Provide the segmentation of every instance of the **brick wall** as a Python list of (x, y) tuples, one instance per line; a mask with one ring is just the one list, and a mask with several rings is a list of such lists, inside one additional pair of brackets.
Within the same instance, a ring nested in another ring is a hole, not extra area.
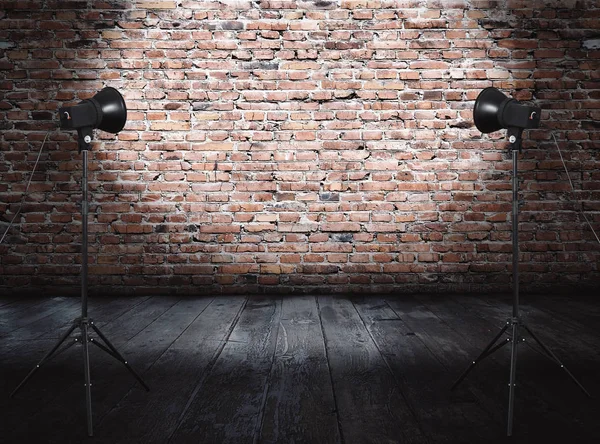
[[(493, 85), (520, 100), (531, 100), (543, 108), (541, 129), (528, 132), (520, 162), (521, 192), (522, 287), (529, 290), (595, 287), (600, 283), (600, 248), (579, 211), (580, 207), (600, 232), (600, 5), (596, 1), (356, 0), (318, 1), (67, 0), (1, 1), (0, 17), (0, 232), (17, 210), (43, 138), (51, 131), (19, 218), (0, 248), (0, 291), (79, 291), (81, 164), (74, 133), (57, 130), (57, 108), (90, 97), (105, 86), (115, 87), (125, 96), (129, 112), (126, 128), (117, 136), (98, 131), (90, 156), (90, 283), (92, 293), (131, 293), (471, 291), (506, 290), (510, 287), (511, 254), (511, 162), (502, 131), (483, 137), (472, 124), (472, 106), (482, 88)], [(551, 133), (562, 148), (576, 192), (572, 193)]]

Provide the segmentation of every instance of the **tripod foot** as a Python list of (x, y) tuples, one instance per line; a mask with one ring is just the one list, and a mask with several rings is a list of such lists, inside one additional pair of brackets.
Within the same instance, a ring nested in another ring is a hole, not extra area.
[(544, 351), (546, 354), (545, 356), (560, 366), (560, 368), (564, 370), (570, 378), (584, 393), (588, 398), (592, 398), (591, 394), (585, 388), (559, 359), (534, 333), (525, 323), (523, 326), (526, 330), (537, 343)]
[(469, 365), (452, 386), (450, 390), (454, 390), (467, 376), (471, 371), (479, 362), (499, 349), (511, 341), (508, 339), (501, 343), (494, 346), (501, 336), (505, 333), (511, 323), (507, 322), (500, 331), (490, 342), (477, 358), (469, 364)]
[[(10, 395), (12, 399), (20, 390), (43, 365), (47, 362), (54, 357), (57, 351), (66, 339), (68, 338), (78, 325), (77, 320), (71, 326), (63, 335), (55, 345), (36, 365), (21, 382), (13, 391)], [(73, 343), (68, 346), (65, 349), (70, 347)]]
[[(91, 380), (89, 354), (89, 343), (94, 344), (123, 364), (142, 386), (149, 392), (149, 388), (141, 378), (117, 350), (95, 325), (91, 320), (84, 316), (80, 318), (76, 319), (70, 327), (61, 337), (51, 350), (44, 356), (13, 391), (10, 395), (11, 398), (15, 396), (42, 366), (51, 359), (69, 348), (77, 342), (79, 338), (74, 338), (66, 345), (61, 350), (61, 346), (73, 332), (78, 327), (81, 331), (81, 341), (83, 350), (85, 399), (87, 419), (87, 431), (89, 436), (93, 437), (93, 424), (91, 394)], [(90, 337), (90, 327), (95, 331), (100, 338), (106, 345), (104, 345)]]
[(149, 387), (118, 351), (100, 330), (92, 321), (90, 325), (106, 345), (106, 346), (97, 341), (91, 340), (90, 342), (98, 347), (113, 357), (124, 365), (140, 384), (144, 387), (146, 391), (150, 391)]

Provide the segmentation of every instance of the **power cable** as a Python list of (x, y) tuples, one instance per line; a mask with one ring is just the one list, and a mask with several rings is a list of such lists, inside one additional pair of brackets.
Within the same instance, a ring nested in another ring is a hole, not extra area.
[[(571, 188), (572, 192), (575, 193), (575, 189), (568, 170), (558, 143), (554, 133), (551, 134), (554, 140), (559, 153), (559, 155), (568, 178)], [(579, 210), (585, 220), (590, 228), (596, 239), (600, 244), (600, 239), (586, 215), (583, 209), (583, 201), (579, 201), (581, 205), (580, 206)]]
[(0, 245), (3, 242), (8, 232), (21, 211), (23, 203), (27, 195), (28, 190), (32, 181), (33, 177), (40, 159), (42, 151), (45, 145), (47, 139), (50, 133), (51, 132), (47, 132), (40, 149), (34, 166), (26, 188), (22, 196), (20, 204), (18, 209), (14, 215), (7, 228), (0, 239)]

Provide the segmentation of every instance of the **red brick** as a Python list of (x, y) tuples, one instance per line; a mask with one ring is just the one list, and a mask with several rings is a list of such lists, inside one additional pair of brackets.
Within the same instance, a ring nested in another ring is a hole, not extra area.
[[(5, 221), (15, 212), (44, 133), (50, 129), (49, 151), (31, 185), (19, 222), (25, 244), (4, 241), (0, 265), (5, 282), (23, 286), (53, 281), (77, 285), (78, 267), (67, 267), (77, 249), (80, 225), (77, 205), (81, 165), (74, 133), (54, 131), (53, 114), (59, 106), (87, 98), (107, 84), (123, 91), (128, 107), (128, 125), (117, 137), (97, 130), (90, 165), (90, 243), (95, 250), (94, 285), (112, 285), (125, 293), (152, 285), (152, 293), (178, 286), (190, 293), (203, 289), (232, 294), (266, 288), (280, 289), (306, 285), (337, 291), (391, 291), (407, 284), (439, 290), (447, 284), (470, 291), (503, 279), (510, 264), (511, 165), (503, 131), (482, 136), (473, 125), (472, 104), (481, 89), (492, 85), (520, 100), (539, 103), (544, 109), (542, 129), (526, 132), (520, 168), (522, 199), (522, 251), (528, 255), (522, 271), (524, 286), (562, 281), (576, 284), (598, 281), (600, 265), (589, 246), (594, 240), (576, 212), (576, 203), (548, 129), (554, 130), (589, 218), (596, 219), (593, 191), (600, 189), (595, 151), (598, 139), (598, 51), (581, 45), (582, 38), (598, 29), (595, 6), (582, 19), (579, 11), (549, 6), (538, 12), (521, 0), (505, 13), (512, 27), (496, 27), (493, 3), (475, 8), (399, 8), (368, 0), (344, 0), (337, 9), (304, 9), (292, 2), (272, 1), (251, 10), (221, 6), (200, 11), (193, 2), (147, 1), (113, 11), (108, 1), (94, 5), (119, 24), (108, 28), (95, 11), (57, 10), (55, 15), (35, 16), (34, 8), (3, 12), (4, 51), (0, 71), (0, 205)], [(152, 9), (160, 10), (160, 19), (180, 23), (179, 29), (166, 30), (154, 25), (144, 32), (144, 22)], [(189, 20), (210, 20), (215, 29), (191, 27)], [(560, 17), (562, 33), (547, 28)], [(557, 67), (565, 57), (570, 63), (568, 71)]]

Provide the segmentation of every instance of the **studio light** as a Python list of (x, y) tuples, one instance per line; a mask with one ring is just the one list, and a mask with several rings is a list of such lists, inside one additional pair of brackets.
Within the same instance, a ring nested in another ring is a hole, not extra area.
[(127, 109), (123, 96), (115, 89), (111, 87), (106, 87), (96, 94), (93, 98), (81, 101), (79, 104), (69, 107), (59, 108), (60, 128), (64, 130), (77, 130), (79, 135), (79, 150), (89, 149), (89, 143), (91, 142), (93, 129), (98, 129), (115, 134), (119, 132), (124, 128), (127, 118)]
[[(524, 321), (520, 315), (519, 306), (519, 227), (518, 222), (519, 204), (518, 155), (521, 150), (521, 138), (524, 130), (538, 127), (540, 123), (541, 108), (523, 105), (516, 100), (506, 96), (496, 88), (488, 87), (481, 91), (476, 100), (473, 112), (474, 122), (478, 130), (484, 133), (490, 133), (502, 129), (506, 129), (512, 152), (512, 278), (513, 302), (512, 313), (498, 333), (475, 360), (473, 360), (453, 385), (452, 389), (456, 388), (479, 362), (509, 343), (511, 344), (511, 354), (509, 384), (507, 435), (511, 437), (513, 430), (516, 377), (517, 345), (526, 341), (520, 335), (520, 328), (525, 330), (539, 347), (541, 353), (564, 370), (586, 395), (590, 397), (589, 393), (583, 386), (570, 372), (559, 359), (534, 333)], [(503, 341), (499, 341), (510, 329), (511, 335)]]
[(490, 133), (505, 128), (528, 129), (537, 128), (540, 123), (541, 108), (537, 107), (528, 106), (521, 104), (515, 99), (506, 96), (496, 88), (492, 87), (487, 87), (479, 94), (475, 103), (473, 112), (474, 122), (478, 130), (484, 133)]
[[(75, 106), (59, 108), (60, 128), (67, 130), (77, 130), (79, 151), (82, 155), (82, 200), (81, 211), (82, 239), (81, 262), (81, 316), (75, 319), (68, 330), (61, 337), (55, 345), (37, 364), (11, 394), (12, 398), (40, 368), (56, 355), (61, 353), (76, 344), (81, 344), (83, 348), (84, 378), (88, 435), (93, 437), (90, 363), (88, 345), (93, 344), (124, 365), (127, 369), (145, 389), (150, 390), (146, 384), (108, 339), (88, 316), (88, 151), (91, 147), (93, 129), (98, 129), (115, 134), (124, 128), (127, 118), (127, 110), (125, 102), (121, 94), (114, 88), (106, 87), (90, 99), (84, 100)], [(70, 336), (77, 330), (79, 331), (75, 337)], [(92, 331), (96, 334), (97, 338), (92, 337)]]

